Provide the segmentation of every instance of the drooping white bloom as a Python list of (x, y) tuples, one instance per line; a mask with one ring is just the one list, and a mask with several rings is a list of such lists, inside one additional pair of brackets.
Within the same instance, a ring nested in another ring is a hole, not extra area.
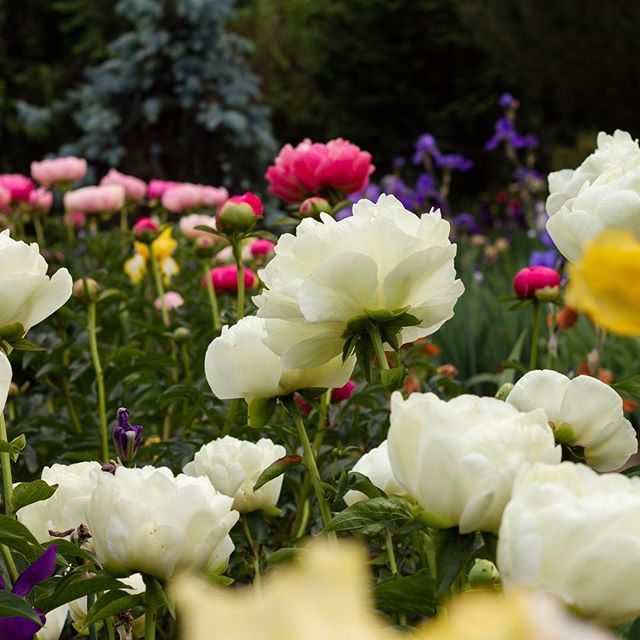
[(40, 254), (37, 243), (26, 244), (25, 242), (13, 240), (9, 234), (9, 229), (0, 233), (0, 327), (19, 322), (24, 328), (25, 332), (52, 314), (70, 298), (72, 290), (72, 279), (67, 269), (61, 268), (50, 278), (46, 275), (48, 267), (46, 261)]
[(207, 478), (195, 478), (184, 475), (174, 476), (169, 469), (148, 466), (140, 468), (117, 467), (115, 474), (101, 473), (90, 500), (88, 523), (93, 539), (97, 560), (115, 575), (127, 575), (136, 571), (164, 579), (170, 578), (178, 570), (209, 571), (223, 571), (234, 546), (228, 534), (239, 518), (238, 512), (232, 510), (232, 498), (218, 494)]
[(419, 217), (405, 209), (394, 196), (382, 195), (376, 203), (361, 199), (353, 208), (353, 216), (339, 221), (326, 214), (321, 214), (321, 222), (307, 217), (297, 226), (296, 235), (286, 234), (281, 236), (275, 248), (275, 256), (259, 274), (267, 289), (254, 299), (260, 317), (267, 319), (268, 345), (281, 355), (286, 367), (307, 367), (318, 366), (341, 354), (345, 340), (343, 334), (349, 322), (370, 311), (396, 311), (404, 309), (419, 320), (419, 325), (402, 328), (400, 343), (411, 342), (434, 332), (453, 315), (453, 307), (465, 288), (456, 277), (454, 263), (456, 245), (449, 242), (449, 223), (443, 220), (438, 209)]
[(543, 410), (521, 413), (511, 405), (493, 398), (463, 395), (446, 402), (431, 393), (413, 393), (406, 401), (398, 391), (391, 397), (391, 425), (388, 436), (389, 455), (394, 475), (412, 497), (418, 501), (426, 511), (436, 516), (450, 526), (459, 525), (461, 533), (476, 531), (497, 531), (503, 510), (510, 497), (513, 481), (520, 467), (534, 461), (560, 463), (561, 449), (555, 446), (553, 434)]
[(88, 523), (88, 510), (89, 502), (92, 492), (96, 485), (98, 476), (102, 475), (101, 466), (98, 462), (82, 462), (69, 465), (57, 464), (44, 468), (40, 478), (50, 485), (58, 484), (58, 488), (50, 498), (22, 507), (16, 514), (19, 521), (27, 527), (39, 542), (45, 542), (53, 538), (48, 531), (61, 532), (77, 529), (80, 525)]
[(183, 472), (190, 476), (206, 476), (217, 491), (234, 499), (233, 508), (241, 512), (247, 512), (275, 507), (281, 491), (283, 479), (282, 475), (268, 482), (254, 492), (253, 487), (263, 471), (273, 463), (285, 455), (286, 451), (283, 446), (274, 444), (270, 439), (262, 438), (256, 443), (240, 440), (230, 436), (226, 436), (203, 445), (195, 455), (193, 460), (184, 467)]
[[(388, 449), (388, 441), (384, 440), (379, 446), (372, 449), (366, 453), (357, 461), (352, 470), (360, 473), (364, 475), (377, 487), (383, 491), (388, 495), (395, 495), (405, 493), (404, 489), (395, 477), (390, 463)], [(368, 498), (365, 494), (356, 490), (350, 490), (345, 495), (343, 499), (348, 506)]]
[(0, 414), (4, 409), (10, 388), (12, 377), (12, 369), (9, 361), (3, 350), (0, 348)]
[(535, 370), (527, 373), (517, 382), (506, 401), (521, 411), (530, 411), (537, 408), (544, 409), (556, 436), (556, 441), (572, 446), (583, 447), (587, 463), (599, 471), (609, 471), (619, 468), (639, 449), (634, 427), (623, 415), (622, 399), (610, 386), (594, 377), (584, 375), (571, 379), (553, 370)]
[(632, 139), (629, 133), (617, 130), (612, 136), (602, 132), (598, 133), (597, 148), (576, 170), (565, 170), (549, 174), (549, 195), (546, 205), (550, 217), (547, 223), (547, 230), (560, 252), (572, 262), (578, 259), (586, 242), (593, 238), (606, 228), (623, 228), (640, 237), (640, 147), (637, 140)]
[(207, 380), (214, 394), (221, 399), (244, 398), (267, 398), (289, 394), (295, 390), (305, 388), (335, 388), (343, 386), (349, 379), (355, 364), (355, 358), (349, 358), (344, 364), (340, 356), (333, 357), (323, 365), (306, 369), (297, 369), (285, 368), (282, 359), (265, 344), (268, 334), (263, 319), (253, 316), (247, 316), (231, 327), (223, 327), (221, 336), (213, 340), (207, 350), (205, 358), (205, 372)]
[(46, 613), (46, 621), (44, 625), (35, 635), (35, 640), (58, 640), (62, 633), (67, 617), (69, 610), (68, 604), (64, 604)]
[(554, 593), (588, 616), (594, 617), (609, 625), (616, 625), (640, 615), (640, 591), (637, 585), (637, 577), (640, 570), (640, 480), (617, 474), (599, 475), (587, 466), (566, 462), (559, 465), (537, 464), (522, 472), (515, 483), (512, 498), (505, 510), (499, 533), (498, 564), (504, 584), (509, 588), (522, 585)]

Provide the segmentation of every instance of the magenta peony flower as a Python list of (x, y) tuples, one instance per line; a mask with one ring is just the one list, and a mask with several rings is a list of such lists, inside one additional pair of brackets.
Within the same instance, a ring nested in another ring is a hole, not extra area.
[(29, 202), (29, 195), (34, 188), (34, 184), (30, 178), (19, 174), (0, 174), (0, 185), (10, 192), (11, 200), (14, 202)]
[(125, 189), (120, 185), (103, 185), (86, 187), (66, 193), (64, 197), (64, 203), (66, 211), (82, 211), (86, 213), (101, 213), (112, 212), (120, 209), (124, 206), (125, 198)]
[(273, 253), (274, 248), (275, 244), (269, 240), (265, 239), (258, 239), (251, 242), (250, 249), (251, 253), (254, 257), (268, 255)]
[(269, 167), (265, 175), (272, 193), (289, 202), (299, 203), (310, 196), (322, 194), (329, 190), (335, 190), (342, 197), (361, 191), (368, 185), (370, 175), (375, 169), (371, 162), (371, 155), (349, 141), (339, 138), (324, 144), (311, 142), (308, 138), (293, 148), (289, 143), (282, 148), (274, 164)]
[(132, 229), (134, 234), (137, 239), (148, 234), (156, 234), (159, 230), (159, 225), (157, 221), (153, 218), (149, 217), (142, 217), (135, 222)]
[(11, 201), (11, 192), (7, 188), (0, 184), (0, 211), (1, 211), (7, 208)]
[(100, 180), (100, 185), (121, 185), (124, 189), (126, 197), (131, 200), (138, 202), (142, 201), (146, 195), (147, 187), (146, 183), (138, 178), (121, 173), (113, 168)]
[[(226, 265), (211, 269), (209, 273), (213, 285), (216, 292), (233, 292), (237, 291), (237, 277), (238, 273), (236, 265)], [(245, 287), (248, 289), (255, 287), (258, 282), (258, 277), (252, 270), (244, 267), (244, 277)], [(203, 276), (201, 280), (201, 285), (206, 286), (206, 280)]]
[(251, 207), (253, 211), (256, 216), (262, 216), (264, 211), (264, 207), (262, 202), (258, 196), (251, 192), (246, 192), (242, 195), (238, 195), (228, 198), (227, 202), (232, 203), (238, 204), (242, 203), (247, 204)]
[(60, 183), (69, 183), (84, 178), (87, 171), (87, 163), (85, 159), (71, 156), (45, 160), (31, 163), (31, 177), (45, 187)]
[(338, 403), (349, 399), (351, 396), (356, 386), (355, 381), (350, 380), (341, 387), (332, 389), (331, 394), (331, 403)]
[(517, 296), (521, 298), (537, 298), (539, 292), (545, 289), (555, 289), (561, 284), (561, 278), (557, 271), (551, 268), (543, 266), (535, 266), (521, 269), (514, 278), (513, 283), (513, 289)]

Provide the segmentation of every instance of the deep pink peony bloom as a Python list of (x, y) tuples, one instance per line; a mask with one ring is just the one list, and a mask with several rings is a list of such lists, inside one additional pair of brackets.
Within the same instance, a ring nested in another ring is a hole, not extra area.
[(43, 188), (36, 188), (29, 195), (29, 203), (33, 208), (43, 212), (48, 212), (53, 204), (53, 194), (49, 191)]
[(262, 201), (258, 196), (251, 192), (246, 192), (242, 195), (238, 195), (228, 198), (227, 203), (243, 203), (247, 204), (251, 207), (253, 211), (256, 216), (262, 216), (264, 211), (264, 207)]
[(337, 190), (342, 197), (363, 190), (368, 184), (370, 174), (376, 169), (371, 162), (371, 155), (349, 141), (339, 138), (325, 144), (312, 142), (307, 138), (295, 148), (288, 144), (282, 148), (273, 165), (268, 168), (265, 176), (270, 185), (269, 190), (279, 197), (289, 202), (298, 203), (313, 195), (320, 195), (327, 190)]
[(334, 388), (331, 393), (331, 402), (336, 403), (346, 400), (350, 398), (354, 390), (356, 385), (354, 381), (349, 380), (346, 384), (339, 388)]
[(11, 192), (7, 188), (0, 184), (0, 211), (1, 211), (7, 208), (11, 201)]
[(180, 183), (172, 181), (168, 181), (153, 179), (148, 183), (147, 190), (147, 196), (150, 200), (157, 199), (161, 199), (163, 195), (167, 190), (171, 188), (179, 185)]
[(517, 296), (521, 298), (532, 298), (536, 297), (536, 293), (542, 289), (558, 287), (561, 281), (561, 276), (552, 268), (541, 266), (522, 268), (516, 275), (513, 281), (513, 288)]
[(54, 184), (63, 183), (69, 183), (84, 178), (87, 171), (87, 161), (83, 158), (70, 156), (58, 158), (42, 160), (41, 162), (31, 162), (31, 174), (32, 178), (44, 186), (48, 187)]
[(143, 200), (146, 194), (147, 188), (146, 183), (139, 178), (121, 173), (113, 168), (100, 180), (100, 185), (120, 185), (124, 188), (126, 197), (134, 201), (139, 202)]
[(144, 217), (137, 220), (132, 229), (135, 236), (138, 238), (147, 234), (148, 233), (157, 233), (159, 230), (159, 226), (158, 222), (154, 219), (150, 217)]
[(0, 174), (0, 185), (10, 192), (11, 200), (14, 202), (29, 202), (29, 195), (35, 186), (31, 179), (25, 176), (18, 174)]
[[(210, 270), (209, 274), (216, 292), (237, 292), (237, 278), (238, 272), (235, 264), (216, 267)], [(255, 287), (258, 282), (258, 276), (250, 269), (244, 266), (243, 270), (245, 287), (248, 289)], [(203, 286), (208, 286), (204, 277), (200, 280)]]
[(124, 206), (125, 198), (125, 189), (120, 185), (103, 185), (86, 187), (66, 193), (64, 197), (64, 203), (66, 211), (81, 211), (85, 213), (101, 213), (112, 212), (120, 209)]
[(63, 223), (76, 229), (79, 229), (84, 227), (86, 223), (86, 217), (83, 212), (75, 211), (69, 211), (64, 214), (63, 219)]
[(251, 242), (250, 249), (251, 253), (254, 257), (267, 255), (273, 252), (275, 244), (269, 240), (265, 239), (258, 239)]

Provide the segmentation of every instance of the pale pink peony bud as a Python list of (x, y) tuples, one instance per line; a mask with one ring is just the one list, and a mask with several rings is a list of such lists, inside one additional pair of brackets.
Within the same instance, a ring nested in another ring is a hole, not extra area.
[(43, 188), (36, 188), (29, 195), (29, 204), (35, 209), (44, 212), (48, 212), (53, 204), (53, 194), (49, 191)]
[(102, 213), (113, 212), (122, 208), (125, 202), (125, 193), (124, 188), (120, 185), (103, 185), (86, 187), (66, 193), (64, 197), (64, 203), (66, 211), (78, 210), (87, 213)]
[(42, 160), (41, 162), (31, 162), (31, 174), (32, 178), (44, 186), (48, 187), (55, 184), (64, 183), (69, 183), (82, 179), (86, 175), (87, 169), (87, 163), (85, 159), (71, 156), (58, 158)]
[(147, 187), (146, 183), (138, 178), (118, 172), (116, 169), (112, 168), (100, 181), (100, 185), (119, 185), (123, 187), (127, 198), (136, 202), (142, 201), (146, 195)]

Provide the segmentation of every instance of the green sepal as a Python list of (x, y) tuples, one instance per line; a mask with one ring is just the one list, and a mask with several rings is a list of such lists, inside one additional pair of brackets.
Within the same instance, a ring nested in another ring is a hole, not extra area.
[(272, 397), (270, 398), (254, 398), (248, 401), (248, 425), (253, 428), (261, 428), (267, 425), (274, 413), (277, 402), (277, 397)]

